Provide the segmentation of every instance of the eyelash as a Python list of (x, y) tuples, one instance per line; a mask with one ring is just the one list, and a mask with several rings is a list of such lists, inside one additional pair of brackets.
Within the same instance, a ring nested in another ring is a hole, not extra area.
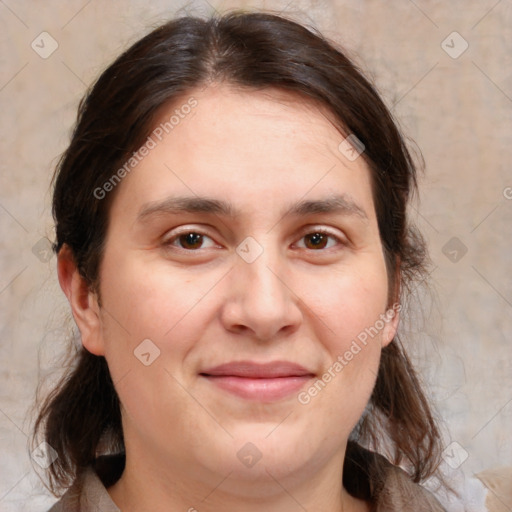
[[(213, 241), (212, 237), (211, 237), (199, 230), (192, 230), (190, 229), (176, 234), (164, 241), (163, 245), (167, 248), (169, 247), (190, 253), (197, 252), (202, 249), (202, 247), (198, 249), (188, 249), (174, 245), (175, 242), (179, 241), (180, 237), (192, 234), (199, 235), (205, 238), (207, 238)], [(335, 240), (339, 246), (347, 246), (348, 242), (342, 239), (324, 228), (317, 228), (307, 232), (302, 235), (299, 240), (303, 240), (306, 236), (318, 234), (323, 235)], [(313, 252), (322, 252), (329, 249), (332, 249), (332, 247), (317, 249), (309, 249), (306, 247), (302, 248), (303, 249)]]

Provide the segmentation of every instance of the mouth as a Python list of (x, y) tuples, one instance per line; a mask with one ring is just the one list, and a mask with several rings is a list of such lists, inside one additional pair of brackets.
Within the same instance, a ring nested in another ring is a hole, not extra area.
[(213, 385), (227, 392), (247, 400), (266, 402), (271, 402), (283, 399), (294, 393), (298, 392), (309, 380), (315, 377), (314, 373), (295, 363), (284, 361), (277, 361), (269, 363), (258, 363), (246, 361), (228, 363), (207, 369), (199, 374)]

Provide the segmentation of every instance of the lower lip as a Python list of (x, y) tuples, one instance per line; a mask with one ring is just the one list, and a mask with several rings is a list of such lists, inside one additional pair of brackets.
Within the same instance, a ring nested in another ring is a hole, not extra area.
[(220, 388), (244, 399), (258, 401), (277, 401), (299, 391), (312, 377), (310, 374), (306, 376), (296, 376), (273, 378), (251, 378), (231, 376), (204, 376), (212, 383)]

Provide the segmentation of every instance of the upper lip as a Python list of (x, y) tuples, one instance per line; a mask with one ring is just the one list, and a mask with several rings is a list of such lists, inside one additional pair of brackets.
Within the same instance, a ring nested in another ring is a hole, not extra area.
[(313, 372), (296, 363), (285, 361), (277, 361), (266, 363), (260, 363), (248, 361), (234, 361), (213, 367), (207, 369), (201, 372), (201, 375), (212, 376), (231, 376), (249, 378), (258, 378), (262, 379), (267, 378), (294, 377), (313, 376)]

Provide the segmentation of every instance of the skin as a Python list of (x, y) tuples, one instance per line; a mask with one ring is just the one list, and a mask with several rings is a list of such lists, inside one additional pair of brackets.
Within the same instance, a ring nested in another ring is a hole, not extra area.
[[(319, 106), (278, 90), (244, 91), (216, 84), (190, 93), (160, 113), (167, 120), (174, 109), (193, 95), (199, 105), (122, 180), (115, 193), (100, 274), (101, 302), (79, 275), (67, 247), (59, 255), (59, 279), (69, 300), (86, 349), (95, 354), (105, 356), (121, 402), (127, 461), (121, 480), (107, 490), (123, 512), (184, 510), (211, 511), (369, 511), (369, 505), (350, 496), (342, 486), (342, 470), (348, 436), (362, 414), (374, 386), (381, 350), (395, 336), (398, 314), (306, 405), (299, 403), (296, 393), (274, 402), (248, 400), (229, 394), (198, 374), (207, 367), (240, 359), (262, 362), (285, 360), (298, 363), (320, 378), (350, 346), (353, 340), (391, 307), (388, 303), (388, 280), (371, 191), (370, 171), (362, 156), (351, 162), (337, 149), (343, 138)], [(232, 218), (218, 213), (157, 211), (159, 204), (172, 196), (205, 196), (230, 202), (240, 213)], [(321, 200), (340, 194), (363, 212), (340, 211), (283, 216), (283, 211), (296, 202)], [(253, 263), (247, 263), (235, 250), (250, 235), (264, 251)], [(161, 355), (146, 367), (133, 352), (147, 338), (159, 348)], [(252, 468), (241, 463), (236, 453), (250, 441), (262, 455)], [(193, 248), (176, 235), (189, 232), (205, 235)], [(315, 246), (311, 236), (321, 228), (332, 234)]]

